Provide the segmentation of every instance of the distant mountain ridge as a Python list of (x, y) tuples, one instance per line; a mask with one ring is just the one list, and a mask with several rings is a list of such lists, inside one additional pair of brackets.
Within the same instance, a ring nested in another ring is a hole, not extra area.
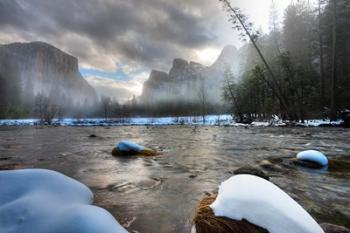
[(140, 101), (147, 103), (154, 103), (162, 101), (169, 101), (173, 100), (188, 101), (198, 99), (199, 92), (205, 90), (208, 100), (212, 102), (221, 102), (221, 95), (224, 78), (224, 73), (226, 69), (230, 69), (234, 73), (239, 73), (239, 52), (236, 47), (229, 45), (224, 47), (221, 53), (215, 62), (210, 66), (205, 66), (199, 63), (188, 61), (178, 58), (173, 60), (172, 67), (168, 73), (156, 70), (152, 70), (148, 80), (144, 83), (142, 95), (140, 97)]
[(49, 44), (42, 42), (31, 42), (29, 43), (16, 43), (0, 45), (0, 81), (3, 86), (4, 92), (0, 94), (0, 98), (6, 99), (11, 105), (11, 95), (15, 94), (10, 92), (18, 92), (19, 98), (27, 102), (32, 100), (39, 93), (56, 101), (70, 102), (76, 104), (92, 103), (98, 99), (95, 91), (81, 75), (79, 72), (78, 59)]

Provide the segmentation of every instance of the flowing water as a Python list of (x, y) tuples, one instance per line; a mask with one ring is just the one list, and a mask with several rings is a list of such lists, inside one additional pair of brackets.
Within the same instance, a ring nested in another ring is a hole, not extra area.
[[(192, 217), (197, 203), (208, 192), (216, 191), (219, 183), (232, 176), (232, 171), (246, 164), (255, 165), (266, 158), (275, 164), (275, 169), (264, 171), (271, 177), (271, 181), (279, 186), (296, 200), (316, 218), (318, 222), (329, 222), (350, 227), (350, 130), (338, 128), (269, 128), (168, 126), (146, 127), (37, 127), (0, 127), (0, 168), (22, 168), (31, 167), (57, 170), (86, 184), (95, 193), (95, 204), (108, 209), (118, 221), (131, 232), (148, 233), (176, 233), (189, 232)], [(306, 149), (318, 149), (325, 153), (335, 163), (327, 170), (314, 170), (295, 166), (289, 159), (295, 156), (297, 152)], [(128, 139), (162, 152), (158, 157), (140, 157), (118, 158), (112, 157), (110, 153), (116, 143), (123, 139)], [(98, 136), (89, 138), (89, 134), (94, 134)]]

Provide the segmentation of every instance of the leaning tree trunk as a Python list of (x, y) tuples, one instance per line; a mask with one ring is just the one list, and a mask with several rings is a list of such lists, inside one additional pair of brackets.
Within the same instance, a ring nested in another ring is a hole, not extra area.
[(325, 74), (324, 61), (323, 46), (323, 42), (321, 24), (321, 0), (319, 0), (318, 3), (318, 27), (319, 43), (320, 61), (320, 106), (322, 112), (325, 102)]
[(287, 99), (286, 99), (278, 88), (277, 78), (276, 77), (264, 56), (263, 55), (251, 33), (249, 31), (247, 27), (244, 23), (241, 17), (234, 8), (233, 8), (228, 0), (218, 0), (224, 2), (228, 8), (234, 15), (237, 19), (244, 30), (249, 39), (253, 45), (263, 63), (272, 79), (272, 83), (267, 81), (267, 79), (263, 79), (270, 87), (275, 95), (279, 99), (282, 106), (286, 112), (287, 115), (290, 120), (294, 120), (295, 116), (295, 114), (294, 110), (290, 108)]
[(332, 37), (332, 68), (331, 87), (331, 120), (336, 120), (337, 116), (336, 109), (336, 92), (337, 74), (336, 76), (337, 71), (336, 67), (337, 61), (336, 62), (337, 54), (337, 19), (336, 0), (333, 0), (333, 18)]

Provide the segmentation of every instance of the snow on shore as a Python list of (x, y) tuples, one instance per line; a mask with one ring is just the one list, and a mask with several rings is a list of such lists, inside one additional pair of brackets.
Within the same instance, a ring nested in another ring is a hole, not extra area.
[(127, 231), (116, 221), (112, 215), (105, 210), (96, 206), (91, 205), (93, 197), (93, 195), (89, 188), (77, 181), (57, 172), (41, 169), (26, 169), (24, 170), (0, 171), (0, 233), (7, 233), (90, 233), (127, 233)]
[(227, 180), (220, 185), (217, 198), (210, 207), (212, 208), (216, 216), (227, 217), (236, 220), (240, 220), (245, 219), (251, 223), (266, 229), (271, 233), (325, 233), (322, 229), (312, 217), (296, 202), (287, 194), (274, 184), (266, 180), (256, 176), (250, 175), (236, 175)]
[[(68, 126), (124, 126), (165, 125), (205, 125), (209, 126), (214, 125), (237, 126), (253, 126), (257, 127), (280, 126), (286, 126), (286, 123), (279, 120), (275, 120), (268, 122), (260, 122), (256, 121), (249, 124), (244, 124), (236, 123), (231, 115), (226, 114), (224, 115), (209, 115), (205, 117), (205, 123), (201, 116), (169, 117), (139, 117), (110, 119), (96, 118), (84, 118), (80, 119), (70, 118), (57, 119), (53, 120), (53, 125)], [(0, 126), (30, 126), (37, 125), (40, 123), (38, 119), (5, 119), (0, 121)], [(309, 120), (304, 123), (295, 123), (294, 126), (311, 127), (316, 127), (324, 125), (339, 126), (343, 121), (337, 121), (331, 122), (327, 120)]]

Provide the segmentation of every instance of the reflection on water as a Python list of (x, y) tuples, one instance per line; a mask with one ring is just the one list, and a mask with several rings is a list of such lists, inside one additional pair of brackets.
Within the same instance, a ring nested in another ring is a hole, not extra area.
[[(16, 128), (4, 127), (0, 128), (0, 165), (9, 164), (19, 164), (29, 167), (36, 167), (53, 169), (73, 177), (88, 185), (95, 194), (95, 203), (108, 209), (130, 232), (151, 233), (160, 232), (173, 233), (189, 232), (193, 212), (198, 200), (208, 192), (215, 191), (219, 183), (231, 176), (233, 170), (247, 164), (256, 164), (265, 159), (272, 161), (278, 169), (266, 171), (270, 176), (272, 181), (286, 191), (311, 213), (320, 222), (329, 222), (350, 226), (350, 131), (342, 129), (300, 128), (253, 128), (172, 126), (144, 127), (138, 127), (28, 127)], [(327, 171), (317, 171), (295, 167), (287, 158), (295, 156), (298, 151), (306, 149), (317, 149), (322, 151), (334, 161), (333, 166)], [(113, 146), (122, 139), (128, 139), (160, 151), (162, 155), (152, 158), (115, 158), (110, 155)], [(97, 138), (89, 138), (89, 134), (97, 134)]]

